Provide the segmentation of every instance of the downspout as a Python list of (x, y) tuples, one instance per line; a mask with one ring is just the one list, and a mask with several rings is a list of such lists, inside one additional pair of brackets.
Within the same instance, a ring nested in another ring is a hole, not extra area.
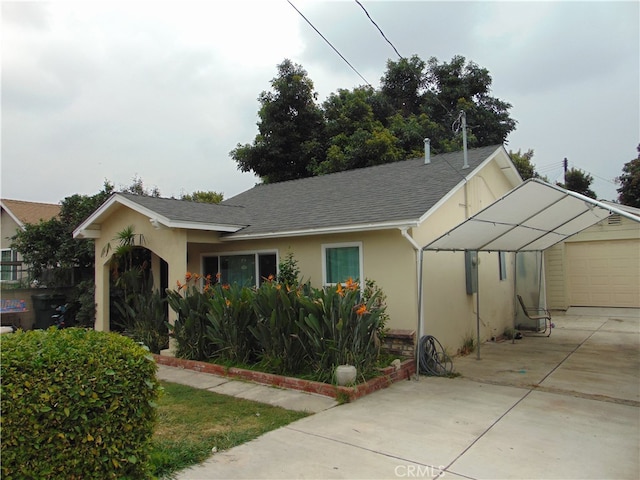
[(416, 364), (415, 380), (419, 380), (419, 357), (418, 352), (421, 335), (421, 327), (423, 312), (423, 289), (422, 285), (423, 281), (423, 250), (408, 233), (408, 227), (402, 227), (400, 230), (402, 235), (413, 247), (416, 252), (417, 278), (417, 291), (418, 307), (415, 350)]

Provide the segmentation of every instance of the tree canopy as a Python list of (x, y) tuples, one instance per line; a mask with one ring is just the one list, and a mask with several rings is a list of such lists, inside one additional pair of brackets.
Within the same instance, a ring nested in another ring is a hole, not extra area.
[(181, 196), (181, 200), (196, 202), (201, 203), (212, 203), (216, 204), (221, 202), (224, 198), (223, 193), (212, 191), (195, 191), (191, 194), (184, 194)]
[(103, 203), (114, 190), (113, 184), (105, 180), (102, 191), (92, 196), (76, 194), (70, 196), (61, 201), (61, 208), (59, 216), (36, 224), (24, 224), (24, 230), (19, 230), (12, 240), (12, 247), (22, 255), (23, 259), (31, 268), (31, 279), (44, 285), (54, 286), (68, 284), (72, 281), (71, 272), (75, 269), (85, 270), (93, 269), (95, 256), (93, 242), (89, 240), (77, 240), (73, 238), (72, 233), (77, 226)]
[(531, 178), (540, 178), (539, 174), (535, 171), (535, 167), (531, 162), (534, 154), (534, 150), (530, 149), (523, 153), (522, 153), (520, 149), (516, 152), (511, 151), (513, 150), (509, 150), (509, 155), (511, 159), (523, 180), (525, 181)]
[(593, 181), (593, 177), (589, 174), (579, 169), (571, 168), (565, 174), (565, 183), (558, 183), (558, 185), (564, 188), (581, 194), (594, 199), (598, 198), (596, 194), (590, 187)]
[(462, 149), (462, 136), (459, 131), (460, 112), (464, 109), (468, 122), (468, 146), (476, 147), (503, 143), (508, 134), (515, 129), (516, 121), (508, 116), (511, 105), (490, 95), (491, 77), (487, 69), (456, 55), (450, 63), (439, 63), (435, 56), (426, 62), (415, 55), (397, 61), (389, 60), (378, 90), (368, 86), (336, 90), (321, 105), (317, 103), (312, 81), (303, 67), (285, 59), (278, 67), (278, 75), (271, 80), (272, 91), (262, 92), (258, 98), (260, 102), (258, 132), (252, 144), (238, 145), (230, 154), (242, 171), (253, 171), (266, 183), (294, 179), (397, 161), (423, 155), (424, 138), (429, 138), (434, 154)]
[(317, 161), (324, 149), (324, 123), (323, 114), (316, 102), (317, 95), (313, 89), (313, 83), (303, 68), (287, 59), (278, 66), (278, 76), (271, 80), (272, 91), (263, 91), (258, 98), (260, 105), (258, 126), (259, 132), (252, 145), (239, 145), (230, 153), (242, 171), (253, 171), (266, 182), (276, 182), (308, 177), (308, 166)]
[(623, 167), (621, 176), (616, 179), (620, 186), (617, 190), (619, 195), (618, 200), (621, 204), (630, 206), (640, 208), (640, 143), (637, 148), (638, 153), (638, 157), (627, 162)]

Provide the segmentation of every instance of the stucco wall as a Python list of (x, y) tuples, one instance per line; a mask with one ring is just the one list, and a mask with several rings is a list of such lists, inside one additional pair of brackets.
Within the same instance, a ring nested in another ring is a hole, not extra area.
[(350, 242), (362, 242), (363, 260), (363, 278), (374, 280), (387, 296), (387, 310), (391, 319), (389, 327), (399, 329), (415, 329), (417, 318), (417, 303), (415, 299), (417, 290), (416, 258), (413, 248), (407, 240), (403, 238), (399, 229), (376, 232), (369, 232), (329, 235), (295, 237), (279, 239), (227, 242), (215, 245), (189, 244), (189, 261), (187, 267), (190, 272), (202, 272), (202, 258), (206, 255), (218, 255), (228, 253), (247, 253), (259, 251), (277, 251), (278, 262), (282, 261), (291, 250), (297, 263), (304, 281), (310, 281), (313, 287), (322, 287), (322, 244), (328, 244)]
[(0, 242), (0, 246), (2, 249), (6, 249), (10, 248), (11, 242), (11, 237), (15, 235), (19, 228), (15, 221), (2, 208), (2, 213), (0, 217), (0, 227), (2, 232)]
[[(438, 252), (426, 251), (423, 258), (424, 319), (421, 333), (435, 336), (451, 353), (455, 353), (468, 337), (476, 338), (477, 309), (477, 294), (479, 298), (481, 342), (504, 333), (505, 328), (513, 326), (514, 314), (514, 254), (505, 254), (507, 276), (506, 280), (500, 280), (499, 252), (480, 253), (478, 293), (466, 294), (465, 259), (464, 252)], [(481, 210), (513, 188), (496, 165), (492, 162), (442, 203), (414, 233), (419, 245), (425, 245), (474, 214)]]
[[(96, 293), (96, 330), (108, 330), (109, 324), (108, 278), (109, 273), (108, 264), (114, 248), (119, 244), (115, 238), (117, 233), (132, 224), (136, 235), (141, 234), (144, 238), (144, 246), (156, 255), (165, 260), (169, 264), (168, 279), (169, 285), (175, 285), (176, 281), (184, 279), (184, 275), (187, 270), (187, 253), (186, 249), (187, 235), (185, 231), (180, 229), (155, 229), (150, 223), (148, 218), (134, 211), (124, 207), (120, 207), (116, 214), (112, 215), (101, 224), (100, 238), (95, 239), (96, 264), (95, 269)], [(109, 242), (111, 246), (111, 251), (108, 256), (102, 254), (104, 248)], [(170, 308), (169, 313), (169, 321), (172, 322), (175, 318), (175, 314)], [(153, 272), (155, 277), (159, 276), (159, 272)]]

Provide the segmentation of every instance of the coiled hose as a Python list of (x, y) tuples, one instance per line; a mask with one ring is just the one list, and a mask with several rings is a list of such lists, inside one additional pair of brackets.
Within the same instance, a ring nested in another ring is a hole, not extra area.
[(440, 343), (436, 338), (430, 335), (426, 335), (420, 338), (418, 354), (419, 356), (419, 365), (420, 373), (430, 376), (447, 376), (453, 373), (453, 362)]

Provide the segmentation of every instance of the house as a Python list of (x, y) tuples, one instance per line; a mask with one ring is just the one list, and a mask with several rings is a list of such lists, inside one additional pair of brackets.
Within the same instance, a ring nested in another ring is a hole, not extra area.
[(573, 306), (602, 307), (623, 307), (640, 308), (640, 209), (608, 202), (602, 202), (638, 218), (637, 221), (616, 213), (549, 249), (545, 253), (545, 271), (548, 307), (552, 309), (565, 310)]
[[(158, 288), (172, 287), (184, 280), (185, 272), (220, 273), (222, 282), (239, 282), (256, 285), (266, 276), (277, 273), (278, 264), (291, 252), (298, 263), (302, 277), (316, 287), (344, 282), (348, 278), (374, 280), (387, 296), (388, 328), (398, 331), (415, 331), (419, 313), (418, 269), (421, 247), (490, 204), (522, 182), (504, 147), (499, 145), (458, 152), (436, 155), (366, 168), (281, 183), (259, 185), (217, 205), (115, 193), (74, 231), (75, 238), (94, 238), (96, 253), (96, 329), (109, 329), (108, 258), (100, 255), (104, 247), (129, 225), (145, 237), (145, 245), (152, 253), (152, 268)], [(434, 335), (451, 351), (455, 352), (475, 332), (476, 308), (475, 294), (467, 291), (465, 254), (458, 252), (440, 252), (429, 257), (422, 285), (423, 291), (430, 301), (420, 320), (423, 333)], [(481, 253), (481, 277), (483, 296), (481, 337), (486, 339), (500, 334), (513, 323), (514, 313), (514, 254)]]
[(11, 248), (12, 238), (19, 231), (24, 229), (26, 224), (36, 224), (43, 220), (49, 220), (59, 215), (61, 205), (8, 199), (0, 199), (1, 230), (2, 234), (0, 241), (1, 245), (1, 282), (19, 282), (28, 279), (27, 266), (23, 266), (20, 254)]

